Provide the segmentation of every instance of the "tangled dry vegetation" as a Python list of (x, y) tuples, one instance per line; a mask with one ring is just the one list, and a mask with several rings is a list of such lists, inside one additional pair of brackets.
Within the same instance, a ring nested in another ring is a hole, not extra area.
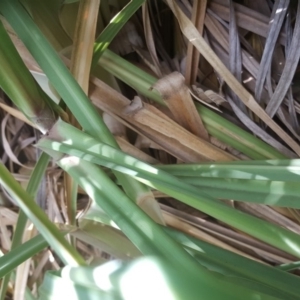
[[(117, 15), (128, 1), (102, 1), (98, 11), (100, 1), (38, 1), (22, 0), (23, 5), (91, 101), (115, 139), (109, 136), (98, 141), (120, 149), (138, 160), (130, 165), (130, 160), (117, 161), (118, 152), (113, 158), (98, 157), (98, 163), (104, 167), (105, 174), (127, 192), (123, 177), (111, 169), (129, 174), (149, 186), (136, 199), (136, 203), (156, 221), (195, 238), (262, 264), (298, 275), (298, 262), (300, 255), (300, 232), (299, 163), (297, 159), (300, 153), (298, 65), (300, 54), (300, 1), (273, 0), (200, 0), (130, 1), (137, 3), (131, 14)], [(51, 141), (62, 142), (69, 137), (62, 125), (53, 125), (57, 117), (92, 136), (92, 132), (79, 117), (85, 115), (84, 105), (72, 104), (73, 99), (59, 90), (35, 54), (24, 40), (24, 34), (15, 27), (13, 16), (9, 16), (8, 1), (0, 1), (1, 21), (23, 61), (41, 87), (57, 102), (52, 116), (44, 114), (46, 105), (35, 104), (36, 112), (29, 115), (5, 88), (4, 76), (10, 77), (13, 72), (3, 65), (0, 100), (1, 132), (0, 154), (2, 162), (24, 189), (28, 188), (28, 181), (43, 150), (52, 156), (48, 148)], [(77, 175), (69, 173), (70, 162), (54, 156), (41, 176), (36, 201), (51, 221), (63, 231), (69, 231), (68, 239), (88, 264), (95, 265), (117, 258), (125, 260), (147, 254), (118, 223), (103, 206), (102, 222), (108, 226), (99, 226), (89, 221), (94, 202)], [(45, 248), (18, 266), (11, 277), (2, 281), (1, 298), (28, 299), (35, 296), (47, 270), (60, 270), (65, 260), (51, 248)], [(2, 181), (0, 216), (0, 242), (3, 255), (10, 252), (18, 218), (20, 204)], [(41, 231), (30, 217), (22, 237), (15, 246), (30, 240)], [(97, 145), (96, 141), (77, 135), (78, 151)], [(199, 194), (199, 202), (189, 199), (189, 186), (192, 193)], [(123, 233), (109, 226), (111, 219), (122, 229)], [(155, 180), (153, 170), (167, 173)], [(209, 207), (211, 198), (224, 206)], [(139, 161), (157, 168), (147, 170)], [(68, 147), (63, 153), (76, 156)], [(4, 60), (4, 50), (0, 51), (0, 62)]]

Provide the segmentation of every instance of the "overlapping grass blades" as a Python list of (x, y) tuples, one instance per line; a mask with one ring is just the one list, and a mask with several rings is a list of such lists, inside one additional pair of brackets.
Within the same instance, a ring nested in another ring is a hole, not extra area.
[(181, 180), (163, 171), (144, 163), (109, 146), (98, 142), (98, 141), (67, 124), (62, 121), (58, 121), (49, 137), (39, 140), (38, 147), (47, 152), (53, 150), (58, 151), (79, 157), (86, 160), (123, 172), (150, 186), (155, 188), (162, 192), (204, 212), (230, 225), (283, 250), (300, 257), (300, 239), (298, 235), (282, 228), (274, 225), (236, 210), (214, 199), (203, 193), (200, 189), (185, 183)]
[(0, 178), (0, 182), (6, 190), (7, 190), (23, 211), (44, 236), (49, 243), (55, 250), (62, 260), (67, 264), (76, 265), (85, 264), (85, 262), (81, 256), (77, 252), (64, 238), (56, 227), (48, 218), (44, 211), (37, 205), (32, 197), (25, 191), (22, 188), (19, 184), (13, 177), (10, 173), (1, 162), (0, 167), (1, 176)]
[[(92, 104), (87, 96), (73, 77), (67, 68), (62, 62), (58, 55), (27, 13), (21, 4), (17, 1), (7, 1), (5, 0), (0, 3), (0, 10), (5, 16), (31, 53), (45, 73), (54, 87), (84, 130), (99, 139), (119, 149), (119, 147), (113, 136)], [(151, 213), (155, 219), (163, 223), (159, 209), (157, 209), (155, 200), (146, 186), (130, 178), (119, 173), (115, 173), (121, 183), (125, 191), (133, 201), (137, 202), (141, 199), (146, 198), (153, 202), (146, 209)]]

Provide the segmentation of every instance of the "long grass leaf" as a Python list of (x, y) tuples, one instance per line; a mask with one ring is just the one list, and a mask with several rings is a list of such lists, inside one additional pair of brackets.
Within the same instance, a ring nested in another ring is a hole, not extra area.
[(158, 165), (157, 167), (174, 175), (178, 176), (201, 177), (224, 178), (269, 180), (288, 182), (299, 182), (300, 170), (300, 159), (294, 159), (290, 160), (275, 160), (253, 161), (236, 161), (228, 163), (216, 163), (188, 164), (166, 165)]

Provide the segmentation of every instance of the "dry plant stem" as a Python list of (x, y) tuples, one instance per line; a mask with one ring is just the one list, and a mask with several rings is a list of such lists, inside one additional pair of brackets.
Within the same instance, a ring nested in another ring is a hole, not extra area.
[(161, 94), (163, 99), (175, 118), (176, 122), (189, 131), (204, 140), (208, 141), (209, 137), (207, 132), (197, 111), (187, 86), (186, 87), (184, 77), (180, 73), (175, 72), (157, 81), (153, 87), (155, 89)]
[(281, 214), (277, 212), (272, 208), (268, 206), (249, 203), (235, 202), (234, 204), (236, 208), (251, 214), (269, 221), (272, 223), (279, 225), (297, 233), (300, 234), (300, 226), (296, 223), (292, 221), (288, 218)]
[(217, 161), (226, 161), (235, 160), (235, 157), (221, 150), (207, 142), (195, 136), (170, 119), (164, 114), (154, 107), (146, 103), (142, 103), (138, 98), (132, 103), (125, 97), (94, 77), (91, 77), (90, 97), (94, 104), (102, 110), (106, 112), (111, 113), (125, 120), (132, 125), (132, 129), (151, 139), (161, 147), (174, 156), (186, 162), (193, 162), (206, 160)]
[(255, 97), (258, 101), (260, 103), (262, 93), (267, 75), (268, 71), (269, 71), (273, 55), (274, 50), (280, 31), (289, 3), (289, 1), (285, 0), (277, 0), (274, 5), (271, 17), (272, 22), (270, 22), (270, 25), (263, 54), (258, 72), (258, 75), (255, 88)]
[[(197, 50), (193, 45), (194, 44), (190, 43), (188, 45), (186, 63), (186, 68), (185, 77), (186, 83), (189, 87), (190, 86), (195, 83), (197, 77), (199, 65), (200, 58), (200, 54)], [(204, 20), (206, 12), (207, 2), (207, 0), (197, 0), (199, 1), (194, 1), (193, 5), (192, 16), (192, 22), (195, 26), (201, 35), (202, 35), (204, 26)]]
[[(229, 45), (228, 40), (229, 42), (229, 34), (227, 30), (222, 26), (220, 22), (213, 17), (210, 13), (207, 13), (205, 17), (205, 25), (207, 28), (213, 35), (219, 43), (223, 50), (224, 49), (228, 54)], [(243, 49), (241, 49), (242, 61), (242, 62), (244, 66), (255, 79), (256, 79), (259, 66), (259, 63), (247, 52)], [(216, 44), (218, 43), (214, 43), (212, 40), (212, 44)]]
[[(89, 80), (90, 72), (96, 29), (100, 0), (87, 0), (85, 1), (81, 0), (79, 6), (78, 14), (75, 28), (73, 48), (71, 58), (70, 70), (76, 80), (86, 94), (88, 94)], [(77, 192), (78, 186), (74, 181), (70, 175), (65, 172), (64, 175), (67, 208), (69, 223), (74, 225), (75, 220), (77, 197)], [(80, 126), (69, 109), (66, 109), (70, 119), (70, 123), (80, 129)]]
[[(16, 273), (15, 287), (14, 300), (23, 300), (25, 295), (25, 292), (27, 284), (27, 280), (29, 275), (31, 259), (29, 259), (22, 264), (18, 266)], [(23, 240), (22, 242), (24, 243), (32, 238), (36, 235), (36, 229), (33, 225), (31, 221), (28, 220), (26, 226), (26, 230), (23, 235)]]
[(167, 225), (187, 234), (193, 236), (198, 239), (202, 240), (211, 244), (227, 250), (245, 257), (255, 260), (259, 261), (260, 260), (255, 259), (251, 256), (239, 250), (212, 236), (203, 231), (199, 228), (197, 228), (191, 225), (185, 221), (178, 218), (169, 212), (163, 211), (164, 218), (166, 221)]
[(215, 236), (221, 243), (221, 239), (225, 243), (234, 244), (235, 249), (241, 248), (239, 249), (249, 255), (253, 256), (254, 252), (258, 257), (267, 258), (272, 261), (283, 262), (294, 260), (296, 259), (296, 257), (278, 249), (278, 248), (271, 246), (246, 235), (241, 232), (236, 232), (230, 229), (218, 224), (212, 222), (202, 217), (195, 216), (171, 207), (161, 204), (160, 205), (163, 212), (167, 212), (175, 216), (179, 219), (191, 225), (195, 228), (198, 228), (209, 234)]
[[(28, 119), (22, 112), (12, 107), (0, 102), (0, 108), (1, 108), (6, 112), (10, 114), (12, 116), (33, 127), (34, 128), (38, 129), (38, 127), (33, 123), (29, 120)], [(0, 99), (1, 101), (1, 97)]]
[(266, 113), (272, 117), (274, 116), (281, 104), (285, 97), (287, 92), (290, 87), (299, 61), (300, 55), (300, 2), (298, 2), (298, 6), (296, 19), (295, 28), (288, 55), (285, 64), (283, 72), (281, 76), (278, 84), (266, 108)]
[(86, 93), (88, 92), (89, 82), (90, 68), (92, 60), (94, 43), (96, 31), (96, 27), (99, 8), (100, 4), (100, 0), (83, 0), (85, 1), (80, 1), (79, 10), (75, 30), (73, 48), (71, 59), (70, 69), (79, 84)]
[(162, 77), (161, 68), (159, 60), (156, 52), (154, 40), (152, 31), (151, 22), (149, 14), (148, 4), (147, 2), (143, 4), (142, 9), (143, 18), (144, 32), (145, 34), (147, 47), (151, 56), (155, 69), (156, 74), (159, 78)]
[(225, 66), (222, 62), (205, 41), (191, 22), (182, 11), (178, 6), (174, 0), (166, 0), (171, 9), (176, 17), (183, 33), (188, 39), (206, 59), (212, 66), (222, 77), (228, 85), (248, 108), (253, 112), (266, 124), (300, 156), (300, 146), (275, 123), (265, 112), (259, 105), (255, 100), (251, 94), (242, 86)]
[(123, 151), (142, 161), (146, 162), (150, 164), (157, 164), (160, 162), (151, 156), (145, 153), (136, 147), (135, 147), (123, 138), (118, 136), (117, 136), (115, 137), (118, 144), (122, 151)]
[[(247, 8), (246, 6), (235, 3), (236, 18), (238, 27), (242, 28), (266, 38), (268, 35), (269, 25), (269, 21), (270, 21), (269, 17), (263, 14), (251, 9)], [(230, 21), (230, 13), (228, 3), (228, 1), (220, 0), (213, 0), (215, 1), (210, 1), (208, 7), (220, 17), (226, 21)], [(284, 45), (286, 37), (284, 33), (281, 33), (279, 37), (279, 42)]]
[(154, 107), (146, 103), (143, 103), (137, 96), (132, 103), (120, 94), (114, 92), (113, 90), (109, 91), (109, 88), (102, 89), (98, 89), (103, 83), (94, 78), (93, 80), (97, 85), (97, 89), (91, 89), (92, 92), (90, 96), (94, 104), (102, 110), (114, 113), (129, 122), (137, 132), (139, 132), (148, 137), (168, 152), (178, 158), (186, 162), (190, 161), (197, 162), (195, 161), (211, 160), (226, 161), (235, 160), (235, 157), (221, 150), (207, 142), (193, 135), (180, 126)]

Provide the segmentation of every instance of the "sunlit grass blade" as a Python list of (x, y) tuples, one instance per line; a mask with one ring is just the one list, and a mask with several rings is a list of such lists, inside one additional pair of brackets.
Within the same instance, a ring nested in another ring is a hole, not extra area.
[(174, 175), (183, 177), (185, 176), (199, 178), (203, 177), (222, 178), (248, 179), (265, 180), (286, 181), (299, 182), (300, 176), (300, 159), (294, 159), (290, 160), (276, 160), (254, 161), (238, 161), (227, 163), (214, 163), (188, 164), (166, 165), (159, 165), (157, 167)]
[(300, 192), (300, 188), (299, 183), (293, 182), (260, 180), (238, 179), (227, 178), (185, 177), (178, 176), (178, 178), (187, 183), (199, 187), (203, 193), (205, 193), (213, 197), (221, 199), (227, 199), (267, 205), (271, 205), (300, 209), (300, 200), (299, 196)]
[[(66, 267), (59, 272), (49, 272), (40, 290), (43, 299), (57, 299), (59, 295), (56, 290), (61, 290), (64, 282), (69, 296), (71, 294), (73, 299), (81, 299), (86, 298), (88, 294), (97, 297), (106, 297), (109, 299), (122, 299), (126, 300), (141, 299), (196, 299), (201, 295), (205, 299), (240, 299), (241, 293), (244, 299), (254, 299), (258, 297), (265, 300), (270, 299), (276, 299), (274, 290), (266, 286), (262, 287), (254, 283), (250, 289), (230, 281), (230, 277), (218, 276), (201, 276), (197, 277), (191, 270), (185, 269), (182, 270), (158, 257), (148, 257), (137, 259), (128, 263), (124, 263), (117, 261), (113, 261), (101, 266), (93, 268), (89, 267), (72, 268)], [(56, 287), (53, 292), (52, 286)]]
[[(19, 265), (31, 257), (32, 257), (42, 250), (48, 246), (48, 243), (42, 235), (38, 235), (23, 244), (18, 246), (6, 254), (0, 257), (0, 279), (6, 275), (11, 272)], [(70, 229), (64, 229), (61, 234), (64, 235), (68, 233)]]
[(236, 210), (222, 203), (207, 195), (202, 193), (201, 189), (194, 187), (183, 182), (177, 178), (165, 172), (138, 160), (126, 154), (107, 145), (100, 143), (93, 138), (62, 121), (56, 123), (55, 128), (51, 134), (46, 138), (41, 139), (38, 144), (40, 148), (47, 152), (55, 150), (82, 158), (89, 161), (123, 172), (150, 186), (195, 208), (225, 223), (281, 249), (300, 258), (300, 238), (297, 234)]
[(95, 66), (103, 53), (108, 47), (117, 34), (119, 32), (132, 16), (141, 6), (146, 0), (131, 0), (115, 17), (111, 19), (110, 23), (108, 25), (97, 38), (95, 44), (94, 49), (94, 53), (93, 57), (92, 66)]
[(22, 188), (19, 184), (1, 162), (0, 164), (0, 174), (1, 172), (0, 182), (3, 186), (9, 193), (17, 203), (22, 210), (38, 229), (40, 233), (44, 236), (47, 241), (53, 248), (63, 261), (67, 264), (76, 265), (85, 264), (85, 262), (81, 256), (77, 252), (65, 239), (53, 223), (49, 220), (47, 216), (41, 208), (37, 205), (32, 197), (25, 191)]

